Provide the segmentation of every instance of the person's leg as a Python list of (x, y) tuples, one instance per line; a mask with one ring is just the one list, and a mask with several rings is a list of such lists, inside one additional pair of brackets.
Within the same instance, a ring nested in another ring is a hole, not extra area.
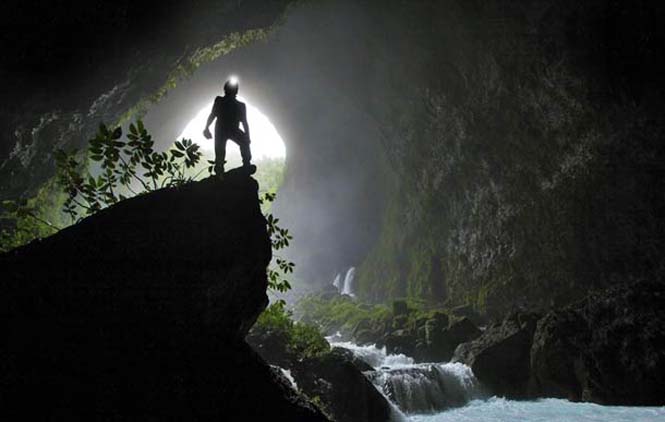
[(226, 133), (215, 131), (215, 164), (214, 168), (216, 176), (222, 175), (224, 172), (225, 156), (227, 137)]
[(237, 130), (233, 135), (232, 140), (239, 146), (242, 158), (243, 166), (249, 166), (251, 162), (251, 155), (250, 144), (249, 139), (243, 131)]
[(246, 136), (244, 136), (241, 143), (240, 142), (240, 147), (241, 155), (243, 163), (243, 166), (249, 166), (251, 162), (251, 152), (249, 140)]

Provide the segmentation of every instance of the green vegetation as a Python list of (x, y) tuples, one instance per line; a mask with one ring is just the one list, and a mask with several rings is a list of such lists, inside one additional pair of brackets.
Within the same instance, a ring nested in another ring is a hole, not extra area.
[(65, 200), (65, 196), (54, 179), (42, 186), (34, 198), (15, 200), (6, 200), (2, 202), (2, 212), (0, 216), (2, 231), (0, 231), (0, 252), (4, 252), (25, 244), (37, 238), (49, 236), (68, 224), (60, 210)]
[(423, 344), (427, 344), (427, 332), (436, 329), (442, 330), (448, 327), (449, 323), (458, 321), (465, 317), (478, 321), (478, 315), (469, 309), (462, 309), (430, 308), (426, 303), (403, 300), (394, 300), (391, 307), (384, 305), (375, 305), (359, 302), (345, 296), (327, 297), (323, 295), (312, 295), (302, 299), (298, 304), (296, 310), (302, 321), (306, 323), (318, 326), (326, 334), (340, 333), (344, 338), (348, 338), (359, 344), (385, 344), (388, 338), (395, 335), (411, 337), (419, 341)]
[(389, 308), (384, 305), (374, 305), (359, 303), (350, 298), (345, 296), (341, 296), (329, 299), (316, 295), (313, 295), (302, 298), (298, 303), (296, 310), (297, 314), (303, 322), (316, 325), (324, 332), (330, 334), (334, 333), (338, 331), (350, 334), (361, 321), (366, 321), (373, 325), (386, 321), (390, 318), (392, 314)]
[(296, 360), (322, 355), (330, 350), (330, 346), (317, 327), (306, 323), (293, 321), (291, 312), (287, 311), (283, 301), (279, 301), (269, 306), (259, 317), (252, 329), (252, 335), (262, 337), (266, 335), (275, 336), (284, 340), (286, 349), (286, 353)]
[(77, 159), (78, 151), (67, 153), (59, 149), (56, 154), (57, 179), (67, 196), (62, 210), (75, 222), (80, 220), (82, 211), (85, 215), (91, 215), (106, 207), (132, 196), (149, 192), (161, 188), (178, 186), (195, 179), (187, 174), (187, 170), (194, 168), (200, 160), (199, 146), (186, 139), (175, 142), (174, 147), (167, 151), (159, 152), (153, 150), (154, 142), (140, 120), (135, 124), (130, 124), (126, 142), (122, 140), (122, 131), (120, 127), (110, 130), (104, 124), (100, 125), (97, 135), (90, 140), (88, 153), (91, 160), (100, 164), (101, 168), (100, 174), (96, 177), (88, 171), (84, 171), (82, 163)]
[[(63, 214), (69, 216), (73, 224), (87, 216), (92, 215), (104, 208), (133, 196), (147, 193), (157, 189), (177, 186), (194, 181), (206, 170), (210, 174), (213, 169), (213, 162), (209, 161), (201, 168), (201, 153), (198, 145), (187, 139), (177, 141), (166, 151), (159, 152), (154, 150), (154, 142), (141, 120), (130, 124), (126, 140), (122, 139), (121, 127), (111, 129), (102, 123), (95, 137), (90, 140), (88, 150), (84, 152), (75, 150), (68, 153), (59, 149), (56, 153), (57, 171), (55, 182), (61, 193), (55, 194), (54, 186), (47, 184), (33, 200), (3, 201), (4, 212), (1, 218), (12, 222), (13, 230), (4, 230), (0, 235), (0, 250), (5, 251), (26, 243), (36, 238), (52, 234), (60, 229), (44, 210), (51, 210), (50, 217), (58, 217), (56, 221), (61, 224), (60, 214), (55, 211), (61, 206)], [(295, 266), (293, 262), (276, 255), (275, 266), (268, 269), (269, 289), (279, 292), (287, 292), (292, 287), (285, 275), (292, 274)], [(288, 247), (292, 238), (288, 230), (278, 225), (280, 221), (265, 210), (268, 229), (274, 251)], [(277, 189), (283, 175), (277, 173), (277, 165), (271, 162), (264, 173), (270, 176), (269, 183)], [(265, 191), (259, 199), (267, 211), (276, 196), (275, 192)], [(97, 175), (93, 175), (88, 168), (86, 157), (101, 167)]]
[[(285, 160), (282, 158), (265, 158), (255, 162), (257, 166), (257, 171), (254, 177), (259, 181), (261, 190), (262, 193), (277, 192), (282, 185), (284, 179), (285, 169)], [(268, 213), (270, 210), (271, 201), (262, 205), (262, 209), (264, 213)]]

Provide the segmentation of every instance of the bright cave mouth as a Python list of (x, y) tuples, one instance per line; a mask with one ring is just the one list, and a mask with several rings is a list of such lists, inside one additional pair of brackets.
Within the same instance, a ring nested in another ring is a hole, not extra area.
[[(257, 171), (254, 176), (257, 180), (262, 192), (268, 192), (277, 193), (283, 181), (286, 162), (286, 149), (284, 141), (269, 117), (265, 114), (249, 100), (239, 95), (238, 100), (246, 104), (247, 110), (247, 117), (251, 135), (251, 141), (252, 163), (257, 166)], [(198, 168), (194, 169), (194, 173), (200, 172), (214, 160), (214, 139), (206, 139), (202, 132), (213, 105), (212, 101), (199, 110), (187, 124), (177, 138), (179, 140), (188, 139), (200, 145), (202, 154), (202, 160)], [(226, 145), (226, 169), (241, 167), (242, 163), (238, 145), (230, 141)]]

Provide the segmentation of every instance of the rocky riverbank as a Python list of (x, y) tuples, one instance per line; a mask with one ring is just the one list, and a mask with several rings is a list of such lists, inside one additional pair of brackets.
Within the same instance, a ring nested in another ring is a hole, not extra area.
[(513, 311), (501, 319), (484, 324), (483, 318), (466, 308), (424, 310), (409, 306), (405, 301), (394, 301), (391, 307), (356, 302), (353, 298), (328, 292), (306, 298), (300, 305), (300, 316), (307, 322), (319, 325), (325, 332), (332, 333), (338, 331), (343, 338), (361, 345), (375, 344), (390, 354), (402, 354), (412, 357), (415, 362), (461, 362), (471, 367), (476, 377), (491, 394), (516, 399), (551, 397), (613, 405), (665, 405), (665, 382), (660, 374), (665, 372), (665, 283), (652, 280), (626, 284), (591, 294), (583, 300), (567, 307), (548, 311)]

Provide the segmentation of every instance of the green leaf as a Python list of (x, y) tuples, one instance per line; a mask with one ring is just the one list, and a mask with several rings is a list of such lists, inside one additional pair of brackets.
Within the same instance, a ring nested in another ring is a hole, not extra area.
[(8, 200), (6, 200), (2, 202), (3, 207), (8, 211), (12, 213), (17, 211), (18, 207), (18, 206), (14, 201)]

